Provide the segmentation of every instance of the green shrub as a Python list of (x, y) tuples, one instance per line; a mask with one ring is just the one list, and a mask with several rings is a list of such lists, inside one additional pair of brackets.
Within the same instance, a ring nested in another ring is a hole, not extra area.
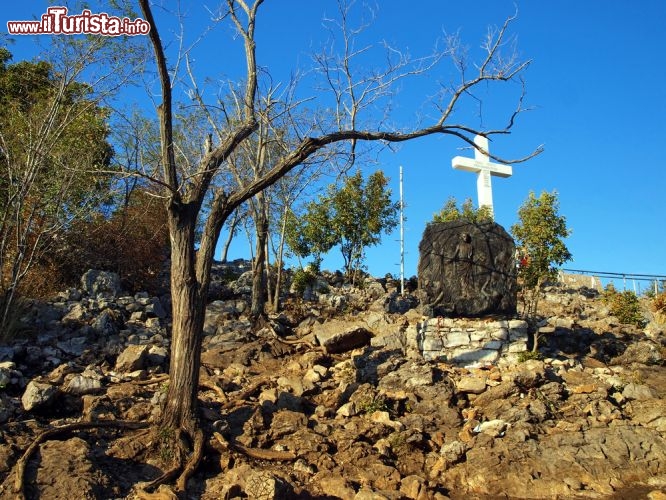
[(382, 396), (377, 396), (371, 400), (363, 402), (360, 406), (360, 410), (362, 413), (371, 414), (377, 411), (382, 411), (389, 412), (390, 410), (387, 400)]
[(490, 207), (486, 206), (482, 206), (478, 208), (474, 208), (471, 198), (466, 199), (459, 208), (455, 197), (451, 196), (440, 211), (434, 214), (432, 222), (436, 223), (456, 221), (457, 220), (466, 220), (470, 222), (479, 223), (493, 220), (493, 216)]
[(302, 295), (307, 287), (315, 284), (317, 280), (317, 276), (309, 266), (304, 269), (299, 269), (295, 271), (292, 280), (292, 284), (296, 292), (300, 295)]
[(645, 320), (640, 307), (640, 303), (636, 294), (632, 291), (626, 290), (622, 292), (618, 292), (612, 285), (608, 285), (605, 289), (602, 295), (603, 302), (608, 305), (610, 312), (613, 316), (617, 317), (619, 321), (625, 324), (631, 324), (642, 328), (645, 324)]
[(519, 353), (518, 352), (517, 360), (521, 363), (531, 360), (540, 360), (542, 359), (542, 355), (537, 351), (524, 351)]
[(656, 313), (666, 314), (666, 292), (662, 292), (654, 297), (652, 300), (651, 306), (652, 310)]

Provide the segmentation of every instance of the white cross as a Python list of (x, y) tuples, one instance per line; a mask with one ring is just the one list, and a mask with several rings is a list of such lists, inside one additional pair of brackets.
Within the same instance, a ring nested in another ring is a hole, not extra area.
[(475, 144), (479, 149), (475, 148), (475, 159), (457, 156), (452, 159), (452, 166), (454, 169), (477, 173), (477, 185), (478, 207), (485, 206), (490, 208), (491, 216), (493, 213), (493, 205), (491, 179), (491, 175), (506, 178), (512, 176), (512, 167), (504, 164), (491, 163), (488, 153), (488, 138), (478, 135), (474, 139)]

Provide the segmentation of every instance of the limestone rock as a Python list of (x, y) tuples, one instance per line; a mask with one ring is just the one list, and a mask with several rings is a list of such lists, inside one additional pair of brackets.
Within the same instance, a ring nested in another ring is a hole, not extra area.
[(256, 500), (279, 500), (288, 497), (290, 489), (288, 483), (281, 478), (268, 471), (253, 471), (246, 480), (245, 485), (245, 492), (249, 499)]
[(89, 270), (81, 277), (82, 289), (92, 297), (96, 297), (100, 295), (106, 298), (115, 298), (121, 291), (120, 279), (118, 274), (112, 272), (96, 270)]
[(421, 477), (414, 475), (409, 476), (405, 477), (401, 480), (400, 492), (404, 494), (407, 498), (412, 499), (427, 498), (426, 489), (426, 481)]
[(84, 351), (86, 349), (86, 345), (88, 341), (88, 337), (76, 337), (57, 342), (57, 347), (62, 351), (67, 354), (76, 356), (80, 356)]
[(152, 298), (149, 304), (146, 305), (145, 309), (145, 313), (150, 317), (165, 318), (167, 314), (158, 298)]
[(53, 403), (59, 393), (57, 387), (47, 383), (38, 382), (33, 380), (28, 384), (24, 393), (22, 396), (21, 400), (24, 410), (29, 411), (41, 408), (46, 407)]
[(472, 317), (496, 314), (515, 315), (517, 303), (517, 289), (515, 259), (515, 246), (512, 238), (501, 226), (493, 222), (476, 224), (460, 220), (444, 223), (432, 223), (427, 226), (419, 246), (420, 255), (418, 269), (420, 299), (426, 315), (435, 316), (455, 316)]
[(146, 345), (130, 345), (117, 357), (115, 368), (117, 372), (131, 372), (143, 369), (150, 347)]
[(169, 354), (168, 349), (162, 346), (154, 345), (150, 347), (146, 357), (146, 362), (151, 366), (159, 366), (163, 364), (167, 359)]
[(467, 450), (467, 445), (460, 441), (453, 441), (443, 445), (440, 450), (440, 455), (444, 457), (448, 465), (449, 464), (453, 464), (459, 462), (464, 456)]
[(628, 383), (622, 393), (623, 397), (629, 400), (635, 400), (642, 401), (652, 399), (655, 397), (655, 393), (649, 386), (642, 384)]
[(354, 498), (356, 493), (351, 484), (342, 474), (338, 473), (331, 474), (324, 472), (320, 472), (315, 476), (315, 480), (325, 497), (336, 498)]
[(89, 315), (85, 307), (80, 303), (75, 303), (66, 315), (62, 319), (63, 324), (71, 324), (82, 323), (86, 321)]
[(456, 385), (456, 388), (459, 392), (473, 394), (479, 394), (483, 393), (486, 389), (486, 379), (481, 377), (473, 376), (466, 376), (459, 380)]
[(662, 399), (649, 399), (647, 400), (630, 402), (627, 406), (628, 413), (632, 416), (632, 420), (644, 426), (653, 428), (662, 433), (666, 432), (666, 402)]
[(318, 324), (314, 326), (313, 332), (319, 344), (324, 347), (325, 351), (330, 354), (347, 352), (351, 350), (368, 344), (372, 336), (371, 332), (362, 324), (351, 323), (339, 320), (334, 320), (322, 324)]
[(507, 423), (501, 419), (495, 419), (493, 420), (487, 421), (480, 424), (474, 429), (475, 432), (485, 434), (494, 437), (502, 436), (507, 427)]
[(11, 369), (7, 368), (0, 367), (0, 388), (4, 388), (8, 385), (9, 385), (11, 379), (10, 374), (10, 370)]
[(639, 363), (649, 365), (657, 364), (663, 361), (661, 350), (657, 344), (647, 341), (639, 341), (629, 345), (622, 355), (618, 356), (612, 360), (611, 364), (617, 365), (618, 364), (627, 365), (633, 363)]
[(418, 304), (418, 299), (412, 295), (402, 295), (397, 292), (391, 292), (384, 301), (383, 308), (388, 313), (404, 314), (411, 309), (415, 308)]
[(94, 331), (101, 335), (105, 336), (109, 336), (114, 334), (117, 330), (116, 326), (113, 312), (107, 309), (100, 313), (93, 321), (91, 325)]
[(63, 390), (68, 393), (76, 395), (85, 395), (98, 393), (102, 388), (102, 384), (100, 380), (95, 378), (89, 377), (79, 374), (70, 379)]

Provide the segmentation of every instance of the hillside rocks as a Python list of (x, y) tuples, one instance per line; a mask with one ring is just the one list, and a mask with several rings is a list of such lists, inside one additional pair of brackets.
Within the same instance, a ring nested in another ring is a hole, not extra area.
[[(551, 288), (543, 300), (545, 318), (535, 327), (541, 330), (543, 359), (518, 362), (516, 354), (527, 347), (528, 324), (519, 319), (426, 318), (410, 307), (403, 313), (386, 310), (393, 290), (377, 279), (370, 290), (332, 285), (312, 301), (297, 301), (256, 327), (247, 317), (247, 304), (242, 295), (212, 302), (207, 309), (199, 393), (201, 424), (211, 437), (206, 446), (205, 465), (189, 483), (193, 498), (245, 498), (442, 499), (486, 498), (629, 498), (666, 493), (666, 375), (663, 365), (663, 337), (648, 337), (641, 331), (610, 318), (597, 298), (574, 290)], [(0, 380), (6, 383), (0, 393), (0, 480), (41, 429), (75, 421), (120, 420), (158, 422), (166, 392), (169, 338), (169, 315), (159, 318), (155, 298), (141, 294), (105, 299), (80, 290), (42, 307), (46, 315), (30, 317), (41, 326), (34, 341), (0, 347)], [(133, 484), (157, 477), (164, 472), (132, 455), (138, 435), (101, 431), (41, 444), (39, 457), (30, 462), (35, 488), (43, 498), (130, 498)], [(345, 314), (336, 309), (330, 297), (345, 297)], [(13, 498), (1, 489), (0, 498)]]

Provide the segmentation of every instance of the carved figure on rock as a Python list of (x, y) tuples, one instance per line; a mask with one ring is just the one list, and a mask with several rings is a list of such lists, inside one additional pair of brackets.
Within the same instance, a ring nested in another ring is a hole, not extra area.
[(515, 263), (515, 246), (511, 237), (502, 227), (494, 222), (473, 223), (463, 220), (428, 224), (419, 248), (420, 254), (418, 271), (419, 285), (419, 294), (424, 314), (431, 316), (464, 316), (473, 317), (493, 315), (515, 315), (517, 289)]
[(474, 252), (474, 248), (471, 242), (471, 237), (468, 233), (464, 232), (460, 234), (460, 241), (456, 247), (453, 259), (455, 267), (455, 271), (460, 281), (461, 294), (463, 298), (469, 298), (474, 285), (474, 275), (473, 270), (474, 264), (473, 260)]

